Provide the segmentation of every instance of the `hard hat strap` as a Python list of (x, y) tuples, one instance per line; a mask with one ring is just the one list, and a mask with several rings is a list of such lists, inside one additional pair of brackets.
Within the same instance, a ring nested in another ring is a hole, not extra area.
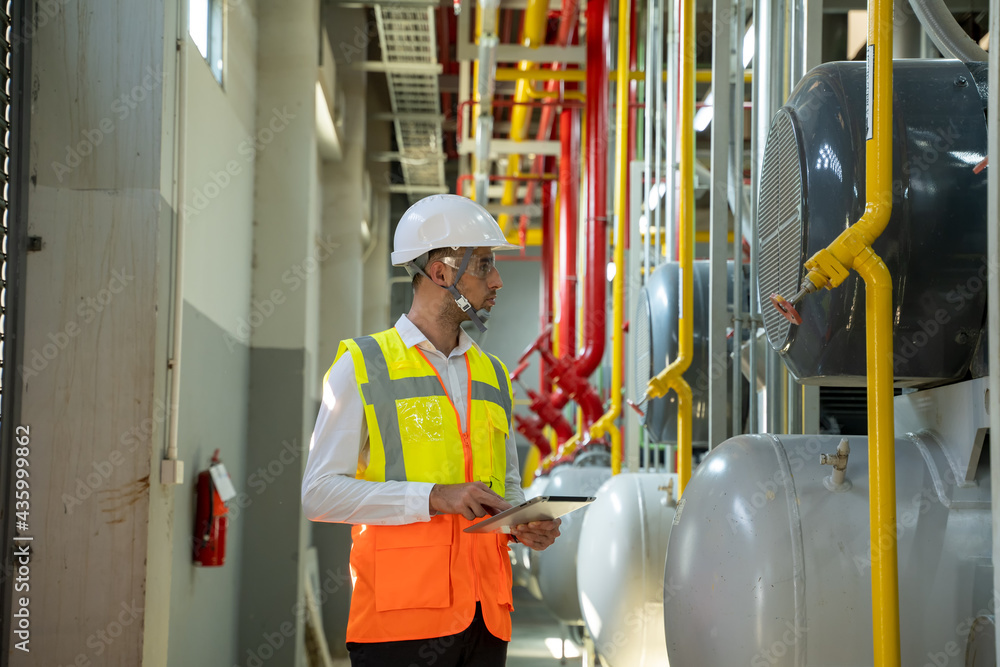
[[(478, 314), (466, 297), (460, 293), (456, 286), (466, 269), (472, 256), (474, 248), (468, 247), (465, 251), (461, 264), (457, 270), (455, 279), (452, 285), (444, 287), (452, 296), (457, 304), (469, 317), (472, 322), (481, 333), (485, 333), (487, 328)], [(428, 279), (432, 283), (436, 284), (413, 260), (409, 264), (421, 275)]]

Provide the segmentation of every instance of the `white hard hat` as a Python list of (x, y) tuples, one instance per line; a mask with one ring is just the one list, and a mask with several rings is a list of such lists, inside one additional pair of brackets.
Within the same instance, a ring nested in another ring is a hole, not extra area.
[(402, 216), (397, 226), (394, 237), (394, 251), (390, 254), (393, 266), (403, 266), (431, 250), (448, 247), (462, 248), (469, 247), (490, 247), (495, 250), (515, 250), (521, 247), (508, 243), (499, 225), (485, 208), (468, 198), (456, 195), (446, 194), (429, 196), (414, 203)]

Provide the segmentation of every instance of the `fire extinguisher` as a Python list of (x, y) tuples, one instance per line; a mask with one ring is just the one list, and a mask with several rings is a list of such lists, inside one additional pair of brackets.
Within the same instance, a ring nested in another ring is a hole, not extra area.
[(222, 566), (225, 560), (226, 538), (228, 523), (228, 510), (213, 478), (212, 468), (218, 468), (215, 473), (224, 475), (228, 482), (228, 476), (219, 459), (220, 450), (216, 449), (212, 459), (210, 469), (199, 473), (197, 485), (196, 514), (194, 527), (193, 556), (195, 563), (204, 566)]

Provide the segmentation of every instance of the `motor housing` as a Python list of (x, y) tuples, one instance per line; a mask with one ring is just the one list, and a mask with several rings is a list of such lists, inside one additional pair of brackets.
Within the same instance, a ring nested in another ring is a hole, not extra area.
[[(894, 366), (897, 386), (929, 386), (961, 379), (967, 374), (984, 325), (988, 271), (986, 262), (987, 174), (973, 170), (987, 155), (986, 64), (945, 61), (899, 60), (894, 62), (892, 215), (884, 232), (872, 245), (891, 271), (893, 288)], [(806, 75), (772, 121), (762, 163), (757, 214), (760, 265), (758, 287), (768, 340), (799, 383), (839, 386), (863, 385), (866, 381), (865, 285), (854, 271), (839, 287), (806, 295), (797, 307), (803, 323), (795, 326), (769, 304), (772, 292), (788, 298), (797, 292), (804, 276), (803, 263), (863, 216), (866, 203), (866, 70), (863, 61), (821, 64)]]

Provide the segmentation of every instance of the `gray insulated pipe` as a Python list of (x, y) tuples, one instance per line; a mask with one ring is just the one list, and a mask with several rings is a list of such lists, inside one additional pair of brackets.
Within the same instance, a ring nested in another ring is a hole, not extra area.
[(964, 62), (986, 62), (988, 58), (987, 52), (982, 49), (959, 25), (943, 0), (910, 0), (910, 4), (923, 27), (928, 33), (935, 45), (945, 57), (958, 59)]

